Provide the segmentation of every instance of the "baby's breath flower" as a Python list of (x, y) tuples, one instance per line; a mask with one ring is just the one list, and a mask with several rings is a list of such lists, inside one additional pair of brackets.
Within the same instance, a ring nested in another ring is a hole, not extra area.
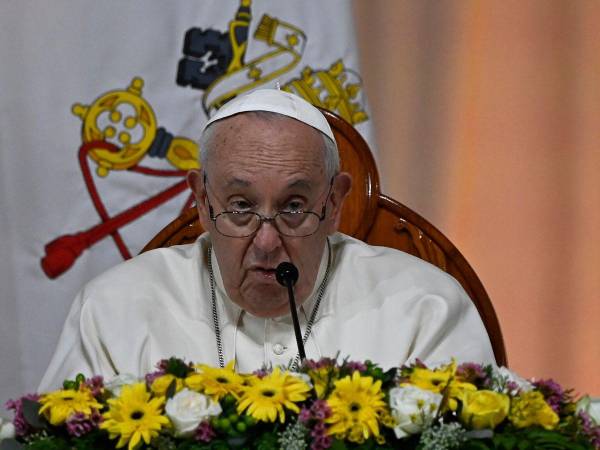
[(291, 450), (303, 450), (307, 449), (306, 437), (309, 430), (299, 421), (297, 421), (284, 429), (278, 436), (278, 443), (280, 444), (280, 448)]
[(439, 426), (433, 426), (425, 429), (421, 435), (419, 443), (422, 449), (423, 450), (448, 450), (460, 448), (461, 445), (467, 440), (465, 435), (466, 431), (459, 423), (448, 423), (448, 424), (441, 422)]

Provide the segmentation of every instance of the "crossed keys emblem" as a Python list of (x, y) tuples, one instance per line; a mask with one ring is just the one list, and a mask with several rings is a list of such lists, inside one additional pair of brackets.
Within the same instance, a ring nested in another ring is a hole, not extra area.
[[(71, 111), (82, 119), (82, 143), (77, 154), (84, 181), (94, 206), (102, 222), (82, 232), (60, 236), (45, 246), (45, 255), (41, 261), (42, 269), (49, 278), (56, 278), (70, 268), (82, 252), (100, 240), (110, 235), (124, 259), (130, 259), (131, 255), (120, 234), (119, 229), (176, 196), (186, 189), (185, 174), (187, 170), (198, 167), (198, 145), (190, 139), (173, 135), (158, 125), (152, 108), (142, 96), (143, 80), (136, 76), (126, 89), (110, 91), (100, 96), (89, 106), (74, 104)], [(99, 177), (106, 177), (111, 170), (126, 170), (140, 174), (161, 177), (173, 177), (179, 179), (176, 183), (164, 190), (113, 216), (109, 215), (98, 192), (89, 164), (90, 159), (97, 164), (96, 172)], [(157, 169), (139, 164), (146, 155), (165, 158), (174, 169)], [(191, 207), (192, 199), (191, 194), (184, 204), (184, 209)]]

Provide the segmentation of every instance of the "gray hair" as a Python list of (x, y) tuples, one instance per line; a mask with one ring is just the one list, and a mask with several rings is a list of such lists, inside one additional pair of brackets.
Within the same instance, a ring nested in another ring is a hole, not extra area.
[[(317, 130), (322, 137), (324, 142), (323, 149), (325, 172), (328, 180), (330, 179), (340, 171), (340, 161), (338, 148), (336, 142), (320, 131)], [(201, 137), (199, 141), (200, 147), (200, 162), (202, 168), (206, 168), (210, 159), (214, 147), (213, 142), (218, 126), (221, 121), (217, 121), (212, 123), (203, 130)], [(278, 120), (289, 116), (267, 111), (250, 111), (242, 114), (251, 114), (255, 117), (267, 121)]]

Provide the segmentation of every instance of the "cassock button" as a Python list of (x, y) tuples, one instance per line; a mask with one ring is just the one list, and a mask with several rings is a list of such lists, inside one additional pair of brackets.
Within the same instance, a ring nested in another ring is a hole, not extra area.
[(277, 355), (281, 355), (284, 353), (285, 349), (285, 347), (281, 344), (277, 343), (273, 345), (273, 352)]

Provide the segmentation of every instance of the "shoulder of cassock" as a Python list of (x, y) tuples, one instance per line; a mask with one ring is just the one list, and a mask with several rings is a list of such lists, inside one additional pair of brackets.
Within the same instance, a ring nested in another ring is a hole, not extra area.
[(82, 290), (78, 298), (83, 308), (92, 308), (95, 314), (103, 314), (114, 315), (116, 310), (126, 309), (140, 313), (145, 310), (158, 311), (163, 307), (168, 307), (171, 312), (179, 312), (190, 320), (205, 320), (211, 308), (206, 303), (198, 300), (209, 296), (208, 276), (205, 260), (209, 240), (207, 235), (203, 235), (195, 243), (162, 248), (143, 253), (108, 270), (88, 283)]
[[(472, 303), (464, 290), (457, 280), (434, 265), (402, 251), (386, 247), (368, 245), (361, 241), (338, 233), (331, 238), (334, 270), (332, 276), (332, 284), (336, 285), (338, 301), (343, 302), (348, 299), (358, 304), (368, 301), (369, 307), (377, 307), (378, 303), (383, 302), (399, 295), (404, 299), (421, 298), (425, 295), (433, 297), (443, 298), (450, 308), (471, 307)], [(329, 306), (337, 309), (337, 305), (333, 304)]]

